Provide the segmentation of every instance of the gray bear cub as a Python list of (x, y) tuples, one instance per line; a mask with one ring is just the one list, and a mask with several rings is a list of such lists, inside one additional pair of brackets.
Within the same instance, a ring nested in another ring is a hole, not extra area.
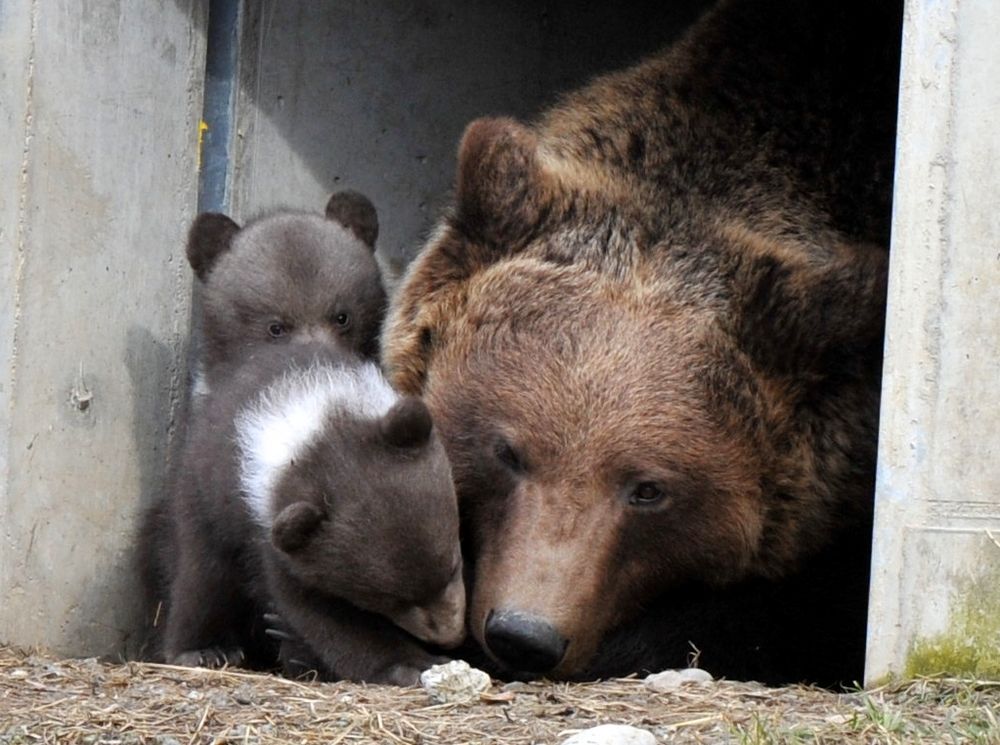
[[(146, 558), (146, 580), (164, 612), (161, 656), (170, 663), (190, 665), (244, 664), (257, 668), (273, 667), (279, 660), (279, 647), (265, 632), (264, 614), (276, 611), (287, 631), (285, 643), (325, 677), (407, 685), (416, 683), (422, 670), (440, 660), (416, 640), (449, 649), (463, 639), (465, 602), (456, 501), (449, 463), (423, 402), (395, 394), (371, 360), (385, 300), (372, 254), (377, 225), (373, 206), (358, 194), (332, 196), (326, 217), (281, 212), (239, 229), (222, 215), (200, 216), (193, 227), (187, 255), (204, 288), (200, 396), (190, 415), (180, 466), (167, 499), (147, 512), (140, 538)], [(281, 648), (280, 660), (288, 671), (291, 656)]]
[(241, 227), (226, 215), (206, 212), (195, 219), (188, 236), (187, 257), (199, 281), (203, 304), (197, 320), (201, 334), (200, 367), (196, 390), (202, 393), (227, 376), (249, 356), (264, 346), (316, 342), (374, 359), (377, 354), (378, 336), (386, 305), (386, 296), (374, 254), (379, 225), (375, 208), (367, 198), (355, 191), (333, 193), (327, 204), (325, 215), (285, 210), (260, 217)]

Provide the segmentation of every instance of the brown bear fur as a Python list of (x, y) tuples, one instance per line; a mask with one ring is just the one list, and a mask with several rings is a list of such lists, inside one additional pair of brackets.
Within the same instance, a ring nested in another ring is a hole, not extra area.
[[(884, 307), (901, 13), (898, 2), (724, 0), (673, 47), (633, 68), (598, 79), (529, 124), (498, 118), (471, 122), (460, 145), (455, 204), (409, 270), (387, 320), (382, 358), (396, 387), (427, 400), (452, 459), (463, 518), (465, 559), (473, 565), (469, 630), (485, 648), (490, 612), (540, 620), (564, 645), (549, 663), (490, 650), (505, 668), (565, 677), (614, 674), (684, 662), (688, 642), (704, 644), (703, 663), (761, 679), (833, 680), (860, 674)], [(828, 657), (810, 666), (801, 628), (826, 620)], [(638, 648), (611, 655), (616, 629), (628, 629)], [(798, 611), (815, 616), (780, 623)]]

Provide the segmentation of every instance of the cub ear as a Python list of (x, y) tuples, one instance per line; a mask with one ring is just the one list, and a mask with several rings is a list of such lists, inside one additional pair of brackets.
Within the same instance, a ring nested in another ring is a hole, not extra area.
[(327, 204), (325, 212), (327, 218), (337, 222), (355, 234), (356, 237), (373, 250), (379, 233), (379, 225), (376, 209), (370, 200), (361, 193), (350, 190), (346, 190), (332, 194)]
[(430, 413), (426, 406), (418, 397), (404, 397), (390, 408), (381, 420), (379, 426), (382, 437), (389, 444), (398, 448), (415, 448), (423, 445), (429, 440), (433, 424)]
[(240, 229), (239, 225), (226, 215), (219, 213), (201, 213), (194, 221), (189, 231), (186, 254), (189, 262), (199, 279), (204, 281), (220, 255), (230, 249), (233, 238)]
[(295, 502), (284, 508), (274, 519), (271, 530), (272, 543), (280, 550), (286, 553), (292, 553), (303, 548), (318, 529), (324, 518), (324, 513), (311, 503), (305, 502)]
[(552, 196), (539, 159), (537, 135), (529, 128), (510, 118), (483, 118), (472, 121), (466, 128), (459, 148), (456, 190), (458, 225), (469, 238), (505, 248), (518, 248), (541, 226)]

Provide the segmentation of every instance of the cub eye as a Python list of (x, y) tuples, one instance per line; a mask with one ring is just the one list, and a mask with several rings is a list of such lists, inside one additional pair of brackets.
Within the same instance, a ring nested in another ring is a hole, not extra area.
[(495, 450), (495, 454), (498, 460), (511, 470), (515, 472), (522, 472), (526, 470), (526, 465), (521, 455), (507, 442), (502, 440), (497, 443)]
[(630, 504), (638, 506), (648, 506), (656, 504), (664, 500), (666, 495), (662, 489), (654, 482), (642, 482), (637, 484), (629, 495), (628, 500)]
[(342, 330), (345, 330), (350, 327), (352, 321), (348, 313), (338, 313), (333, 318), (333, 323)]
[(269, 324), (268, 328), (268, 332), (271, 337), (276, 338), (283, 336), (289, 331), (288, 326), (284, 323), (275, 321)]

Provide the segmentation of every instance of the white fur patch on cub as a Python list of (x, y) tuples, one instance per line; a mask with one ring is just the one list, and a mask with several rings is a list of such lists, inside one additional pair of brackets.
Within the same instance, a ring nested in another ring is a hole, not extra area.
[(359, 419), (377, 419), (384, 415), (399, 398), (382, 375), (377, 365), (369, 362), (358, 366), (335, 366), (327, 364), (316, 364), (304, 369), (292, 369), (270, 385), (236, 416), (236, 435), (240, 453), (240, 479), (243, 496), (255, 520), (268, 529), (273, 521), (272, 504), (273, 490), (285, 468), (301, 454), (321, 431), (328, 415), (337, 411)]

